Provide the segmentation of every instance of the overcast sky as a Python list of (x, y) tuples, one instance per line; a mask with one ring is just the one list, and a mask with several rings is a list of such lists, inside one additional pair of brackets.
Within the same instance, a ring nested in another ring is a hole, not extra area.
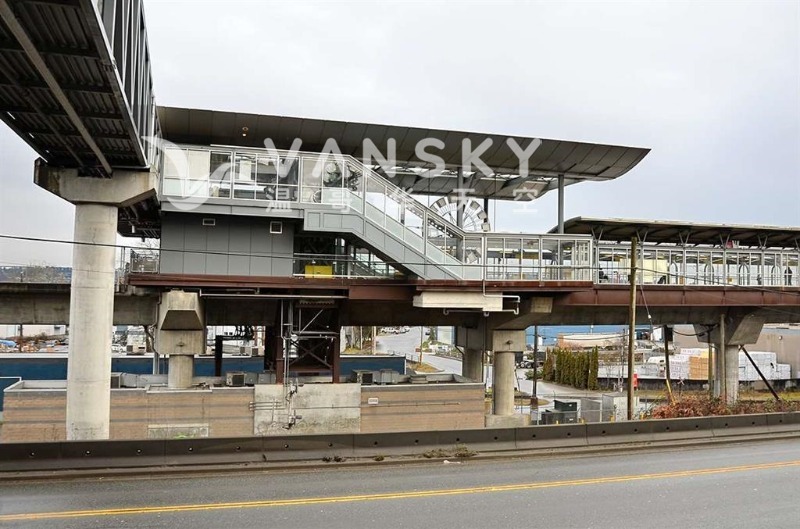
[[(567, 188), (566, 215), (789, 226), (800, 226), (800, 1), (648, 3), (552, 2), (418, 2), (369, 4), (360, 2), (193, 2), (145, 0), (145, 6), (157, 102), (164, 105), (450, 129), (649, 147), (653, 151), (632, 171), (612, 183), (584, 183)], [(3, 184), (0, 233), (64, 239), (72, 238), (73, 207), (32, 184), (34, 152), (0, 123), (0, 177)], [(498, 205), (496, 230), (542, 232), (556, 224), (556, 195), (552, 192), (521, 213), (510, 203)], [(69, 246), (0, 242), (0, 264), (71, 264)]]

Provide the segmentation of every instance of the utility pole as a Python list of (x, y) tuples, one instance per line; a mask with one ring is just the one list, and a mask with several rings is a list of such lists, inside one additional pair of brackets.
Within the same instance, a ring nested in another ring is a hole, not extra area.
[(634, 385), (633, 381), (634, 367), (635, 333), (636, 311), (636, 283), (637, 253), (637, 237), (631, 238), (630, 269), (630, 277), (629, 275), (630, 289), (629, 324), (628, 347), (628, 351), (627, 392), (627, 419), (632, 421), (634, 414), (634, 395), (633, 397)]
[(424, 337), (423, 339), (424, 333), (424, 327), (420, 325), (420, 346), (419, 359), (419, 363), (422, 364), (423, 358), (423, 345)]
[(668, 396), (669, 402), (674, 404), (674, 400), (671, 388), (671, 374), (670, 369), (669, 348), (670, 336), (672, 333), (672, 329), (666, 325), (664, 325), (663, 330), (665, 354), (665, 371), (666, 385)]
[[(531, 399), (531, 406), (538, 406), (537, 378), (538, 362), (538, 340), (539, 336), (538, 331), (538, 325), (534, 325), (534, 335), (533, 358), (533, 385)], [(538, 417), (538, 408), (537, 410), (537, 419)]]

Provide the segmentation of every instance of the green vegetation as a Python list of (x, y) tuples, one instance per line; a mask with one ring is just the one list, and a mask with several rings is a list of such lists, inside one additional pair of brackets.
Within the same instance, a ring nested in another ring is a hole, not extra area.
[(571, 386), (580, 389), (599, 390), (598, 380), (599, 360), (598, 350), (596, 346), (589, 352), (576, 352), (558, 348), (548, 351), (546, 360), (544, 364), (542, 376), (543, 380)]

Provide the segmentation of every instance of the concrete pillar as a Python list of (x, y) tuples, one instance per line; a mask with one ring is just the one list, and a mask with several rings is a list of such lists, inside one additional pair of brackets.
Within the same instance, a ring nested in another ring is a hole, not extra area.
[(110, 178), (92, 178), (78, 176), (77, 170), (49, 166), (43, 159), (35, 161), (34, 181), (37, 185), (75, 205), (74, 240), (79, 243), (91, 243), (95, 245), (73, 245), (73, 265), (70, 300), (70, 339), (67, 382), (66, 436), (68, 440), (89, 440), (109, 438), (110, 406), (111, 335), (113, 322), (115, 270), (114, 264), (118, 208), (149, 200), (156, 195), (157, 174), (148, 171), (114, 170)]
[(515, 352), (504, 352), (494, 351), (493, 376), (492, 394), (493, 406), (493, 414), (503, 416), (514, 414), (515, 371)]
[(117, 221), (117, 207), (103, 204), (78, 204), (75, 211), (74, 238), (76, 242), (90, 244), (76, 244), (73, 249), (70, 307), (69, 345), (66, 406), (66, 435), (68, 440), (89, 440), (108, 439), (110, 418), (110, 382), (115, 268), (114, 264)]
[[(156, 331), (156, 349), (163, 355), (169, 355), (168, 374), (168, 388), (173, 389), (184, 389), (192, 386), (194, 355), (204, 353), (206, 345), (205, 316), (202, 301), (198, 293), (175, 290), (162, 293), (158, 317), (158, 327)], [(221, 340), (216, 340), (215, 345), (221, 345)]]
[(515, 414), (514, 407), (515, 375), (515, 357), (517, 352), (523, 352), (526, 347), (525, 329), (520, 330), (492, 330), (493, 372), (493, 384), (492, 388), (493, 402), (493, 414), (486, 416), (486, 427), (516, 427), (530, 424), (530, 414)]
[(694, 325), (699, 341), (715, 345), (713, 364), (714, 377), (712, 392), (713, 397), (725, 399), (726, 403), (733, 404), (738, 400), (739, 372), (739, 346), (757, 342), (764, 324), (763, 316), (747, 311), (740, 311), (729, 309), (725, 312), (720, 312), (719, 323), (708, 333), (704, 325)]
[(462, 376), (476, 382), (483, 382), (483, 376), (484, 372), (483, 365), (483, 351), (478, 349), (464, 349), (462, 364)]
[(168, 368), (168, 388), (173, 389), (185, 389), (192, 386), (194, 373), (193, 369), (194, 353), (188, 352), (184, 354), (176, 353), (170, 354)]

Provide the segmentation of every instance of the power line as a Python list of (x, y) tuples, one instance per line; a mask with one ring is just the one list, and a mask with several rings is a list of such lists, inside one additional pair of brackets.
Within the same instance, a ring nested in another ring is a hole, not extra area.
[[(0, 239), (34, 242), (109, 248), (147, 252), (159, 252), (189, 254), (253, 257), (268, 257), (276, 259), (284, 259), (297, 260), (296, 256), (283, 256), (270, 253), (204, 250), (196, 250), (161, 248), (157, 249), (137, 246), (78, 241), (4, 234), (0, 234)], [(762, 286), (730, 284), (722, 281), (718, 281), (713, 278), (704, 278), (705, 284), (701, 285), (693, 285), (698, 287), (709, 286), (723, 286), (774, 294), (791, 295), (800, 297), (800, 292), (772, 289)], [(390, 261), (382, 260), (382, 263), (393, 266), (423, 266), (431, 264), (425, 261)], [(598, 267), (575, 266), (570, 268), (580, 270), (602, 270)], [(547, 265), (534, 268), (553, 269), (562, 269), (563, 265)], [(638, 268), (643, 272), (662, 273), (659, 269)], [(669, 274), (670, 277), (689, 279), (693, 279), (693, 276), (683, 276), (676, 274)], [(462, 264), (466, 267), (490, 267), (494, 265), (478, 265)], [(317, 258), (324, 261), (327, 256), (334, 258), (344, 256), (322, 255)], [(513, 268), (523, 268), (522, 264), (513, 264)], [(703, 295), (702, 289), (693, 292)], [(648, 287), (660, 288), (656, 285), (648, 284)], [(639, 286), (644, 296), (643, 284)], [(503, 268), (503, 263), (496, 265)], [(447, 266), (444, 262), (440, 266)], [(692, 287), (692, 285), (680, 285)], [(618, 283), (623, 285), (628, 283)]]

